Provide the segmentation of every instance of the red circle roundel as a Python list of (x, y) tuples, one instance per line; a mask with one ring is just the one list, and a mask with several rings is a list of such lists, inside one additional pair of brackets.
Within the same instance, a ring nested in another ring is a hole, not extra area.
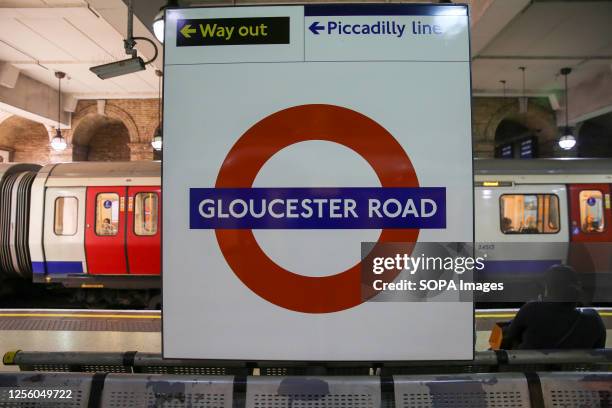
[[(245, 132), (230, 150), (221, 167), (215, 188), (250, 188), (263, 165), (277, 152), (295, 143), (312, 140), (322, 140), (338, 143), (351, 149), (363, 157), (371, 166), (377, 175), (383, 187), (418, 187), (419, 183), (411, 161), (401, 146), (389, 132), (373, 120), (355, 111), (338, 106), (319, 104), (312, 104), (292, 107), (275, 113), (261, 120)], [(250, 229), (216, 229), (216, 235), (221, 251), (232, 270), (243, 283), (259, 296), (276, 305), (294, 311), (308, 313), (331, 313), (355, 307), (367, 299), (362, 296), (360, 263), (335, 275), (320, 277), (312, 277), (296, 274), (279, 266), (263, 252)], [(383, 229), (378, 242), (416, 242), (419, 234), (419, 229)], [(395, 279), (396, 273), (385, 278)]]

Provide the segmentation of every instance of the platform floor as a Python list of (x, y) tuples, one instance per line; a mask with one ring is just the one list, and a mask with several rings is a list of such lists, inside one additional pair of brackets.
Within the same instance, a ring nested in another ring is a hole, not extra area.
[[(103, 351), (114, 352), (135, 351), (155, 353), (161, 353), (161, 313), (157, 311), (119, 311), (97, 310), (44, 310), (0, 309), (0, 355), (12, 350), (45, 351)], [(476, 350), (480, 351), (488, 349), (488, 340), (491, 328), (495, 322), (512, 319), (517, 310), (504, 309), (506, 310), (476, 310), (476, 327), (477, 331)], [(612, 347), (612, 309), (598, 309), (608, 329), (606, 347)], [(5, 366), (0, 364), (0, 371), (19, 371), (17, 366)]]

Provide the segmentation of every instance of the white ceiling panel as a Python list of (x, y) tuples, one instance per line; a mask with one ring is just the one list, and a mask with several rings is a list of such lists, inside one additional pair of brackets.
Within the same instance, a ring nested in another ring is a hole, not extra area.
[(18, 49), (32, 56), (38, 60), (52, 60), (77, 61), (74, 57), (62, 49), (68, 42), (67, 40), (60, 46), (46, 39), (44, 35), (39, 34), (25, 25), (17, 19), (2, 19), (0, 22), (0, 40), (4, 41), (14, 46)]
[[(16, 49), (11, 45), (7, 43), (0, 40), (0, 60), (3, 61), (13, 62), (14, 61), (35, 61), (31, 58), (28, 55), (21, 52)], [(0, 19), (0, 25), (2, 22)]]
[(87, 5), (87, 1), (83, 0), (42, 0), (43, 2), (49, 6), (54, 7), (63, 7), (69, 5)]
[(64, 18), (76, 29), (85, 35), (101, 49), (107, 54), (106, 59), (113, 60), (125, 56), (123, 45), (123, 37), (109, 24), (103, 19), (90, 12), (86, 14), (77, 16), (68, 16)]
[[(104, 57), (105, 52), (64, 19), (49, 18), (45, 19), (35, 18), (27, 18), (18, 20), (33, 31), (45, 36), (45, 38), (60, 47), (75, 60), (79, 60), (83, 58), (94, 60)], [(66, 38), (70, 38), (70, 42), (62, 41)]]
[(41, 0), (0, 0), (0, 7), (12, 8), (21, 7), (45, 7), (46, 3)]
[[(155, 92), (157, 88), (148, 83), (144, 80), (136, 73), (131, 74), (125, 75), (109, 79), (104, 81), (109, 81), (117, 85), (127, 92), (132, 92), (130, 93), (145, 91)], [(143, 72), (142, 75), (148, 74), (147, 72)]]

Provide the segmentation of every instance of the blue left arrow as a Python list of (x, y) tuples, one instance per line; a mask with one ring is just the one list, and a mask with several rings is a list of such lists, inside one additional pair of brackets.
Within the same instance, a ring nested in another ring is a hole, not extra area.
[(314, 34), (319, 35), (319, 31), (323, 30), (326, 28), (322, 25), (319, 25), (319, 22), (315, 21), (309, 27), (310, 31)]

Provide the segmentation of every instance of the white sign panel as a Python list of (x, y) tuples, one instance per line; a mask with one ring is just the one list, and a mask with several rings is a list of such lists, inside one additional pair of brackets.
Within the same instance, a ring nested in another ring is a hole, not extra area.
[(473, 304), (469, 301), (422, 302), (375, 301), (362, 293), (362, 242), (473, 242), (473, 220), (469, 42), (467, 7), (457, 5), (347, 4), (335, 5), (235, 7), (167, 10), (166, 20), (164, 104), (163, 222), (163, 355), (168, 358), (367, 361), (404, 360), (471, 359), (473, 355)]

